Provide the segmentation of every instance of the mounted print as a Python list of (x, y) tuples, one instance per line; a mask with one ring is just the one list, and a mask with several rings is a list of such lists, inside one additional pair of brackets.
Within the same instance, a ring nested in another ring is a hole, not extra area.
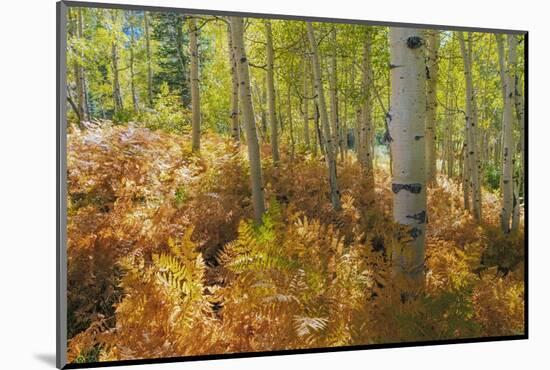
[(408, 25), (371, 21), (240, 13), (65, 1), (58, 3), (58, 356), (58, 367), (68, 368), (469, 342), (527, 338), (527, 175), (527, 33), (523, 31), (474, 29), (455, 26)]

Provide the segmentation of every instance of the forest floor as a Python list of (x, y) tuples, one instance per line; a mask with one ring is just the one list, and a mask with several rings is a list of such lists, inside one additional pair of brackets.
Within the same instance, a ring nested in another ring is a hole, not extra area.
[(212, 133), (201, 136), (201, 154), (191, 152), (189, 137), (136, 127), (108, 125), (68, 134), (68, 264), (69, 360), (78, 362), (315, 347), (522, 334), (524, 330), (524, 244), (523, 223), (518, 235), (503, 235), (498, 228), (499, 197), (483, 190), (483, 222), (477, 222), (463, 209), (460, 182), (439, 175), (437, 184), (428, 190), (428, 222), (426, 238), (426, 279), (421, 298), (407, 302), (395, 297), (400, 283), (391, 281), (391, 250), (401, 246), (391, 217), (392, 197), (388, 166), (378, 166), (375, 189), (367, 189), (352, 153), (337, 165), (343, 205), (342, 212), (333, 212), (328, 196), (327, 170), (323, 159), (297, 150), (292, 162), (284, 147), (280, 164), (273, 166), (268, 145), (261, 145), (264, 188), (268, 211), (262, 227), (253, 227), (246, 148)]

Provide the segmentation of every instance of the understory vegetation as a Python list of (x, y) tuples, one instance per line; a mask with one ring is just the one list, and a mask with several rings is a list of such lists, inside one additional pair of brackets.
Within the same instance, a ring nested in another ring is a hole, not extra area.
[(269, 144), (261, 145), (263, 176), (267, 209), (261, 224), (254, 223), (245, 146), (211, 132), (202, 132), (201, 153), (192, 153), (190, 135), (149, 129), (137, 124), (116, 125), (107, 122), (85, 131), (71, 130), (68, 136), (68, 310), (69, 362), (81, 362), (275, 350), (523, 334), (524, 315), (523, 227), (515, 234), (504, 234), (499, 227), (499, 197), (483, 188), (483, 222), (478, 222), (463, 207), (461, 184), (442, 175), (428, 193), (428, 225), (426, 237), (425, 283), (413, 293), (417, 299), (404, 299), (402, 291), (411, 291), (406, 282), (392, 277), (391, 254), (404, 244), (399, 225), (392, 220), (390, 174), (387, 166), (377, 166), (374, 189), (367, 187), (353, 154), (337, 164), (342, 206), (338, 213), (331, 206), (324, 158), (299, 150), (293, 153), (283, 143), (277, 167), (269, 159)]

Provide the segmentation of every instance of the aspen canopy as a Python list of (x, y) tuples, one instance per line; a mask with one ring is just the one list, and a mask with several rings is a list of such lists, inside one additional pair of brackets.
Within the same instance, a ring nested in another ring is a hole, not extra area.
[(525, 232), (524, 228), (525, 170), (525, 35), (511, 34), (176, 13), (70, 7), (67, 16), (67, 103), (68, 362), (73, 363), (391, 343), (524, 335)]

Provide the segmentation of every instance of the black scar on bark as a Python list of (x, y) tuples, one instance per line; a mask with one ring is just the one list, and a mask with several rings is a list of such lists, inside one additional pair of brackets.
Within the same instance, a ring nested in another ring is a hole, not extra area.
[(385, 124), (385, 132), (383, 136), (383, 141), (387, 143), (391, 143), (393, 140), (393, 139), (390, 134), (389, 131), (388, 123), (391, 122), (392, 118), (391, 114), (388, 111), (385, 115), (386, 119)]
[(241, 63), (243, 63), (247, 61), (247, 58), (246, 57), (242, 57), (240, 60)]
[(419, 140), (425, 136), (423, 136), (417, 135), (413, 138), (418, 141)]
[(428, 80), (432, 79), (430, 77), (430, 70), (428, 66), (425, 67), (426, 71), (426, 79)]
[(393, 139), (390, 134), (389, 131), (386, 130), (383, 137), (383, 141), (387, 143), (391, 143), (393, 140)]
[(418, 221), (419, 224), (422, 224), (426, 222), (427, 221), (426, 212), (425, 210), (424, 210), (420, 212), (412, 215), (406, 215), (406, 218), (414, 219), (414, 220)]
[(406, 190), (414, 194), (419, 194), (422, 188), (422, 184), (418, 183), (404, 184), (398, 184), (392, 183), (392, 192), (396, 194), (400, 191), (402, 190)]
[(421, 37), (417, 36), (412, 36), (408, 38), (407, 39), (406, 43), (409, 48), (414, 49), (421, 47), (423, 44), (423, 40)]
[(422, 235), (422, 230), (416, 227), (412, 227), (409, 232), (410, 236), (414, 239), (416, 239), (420, 236)]

